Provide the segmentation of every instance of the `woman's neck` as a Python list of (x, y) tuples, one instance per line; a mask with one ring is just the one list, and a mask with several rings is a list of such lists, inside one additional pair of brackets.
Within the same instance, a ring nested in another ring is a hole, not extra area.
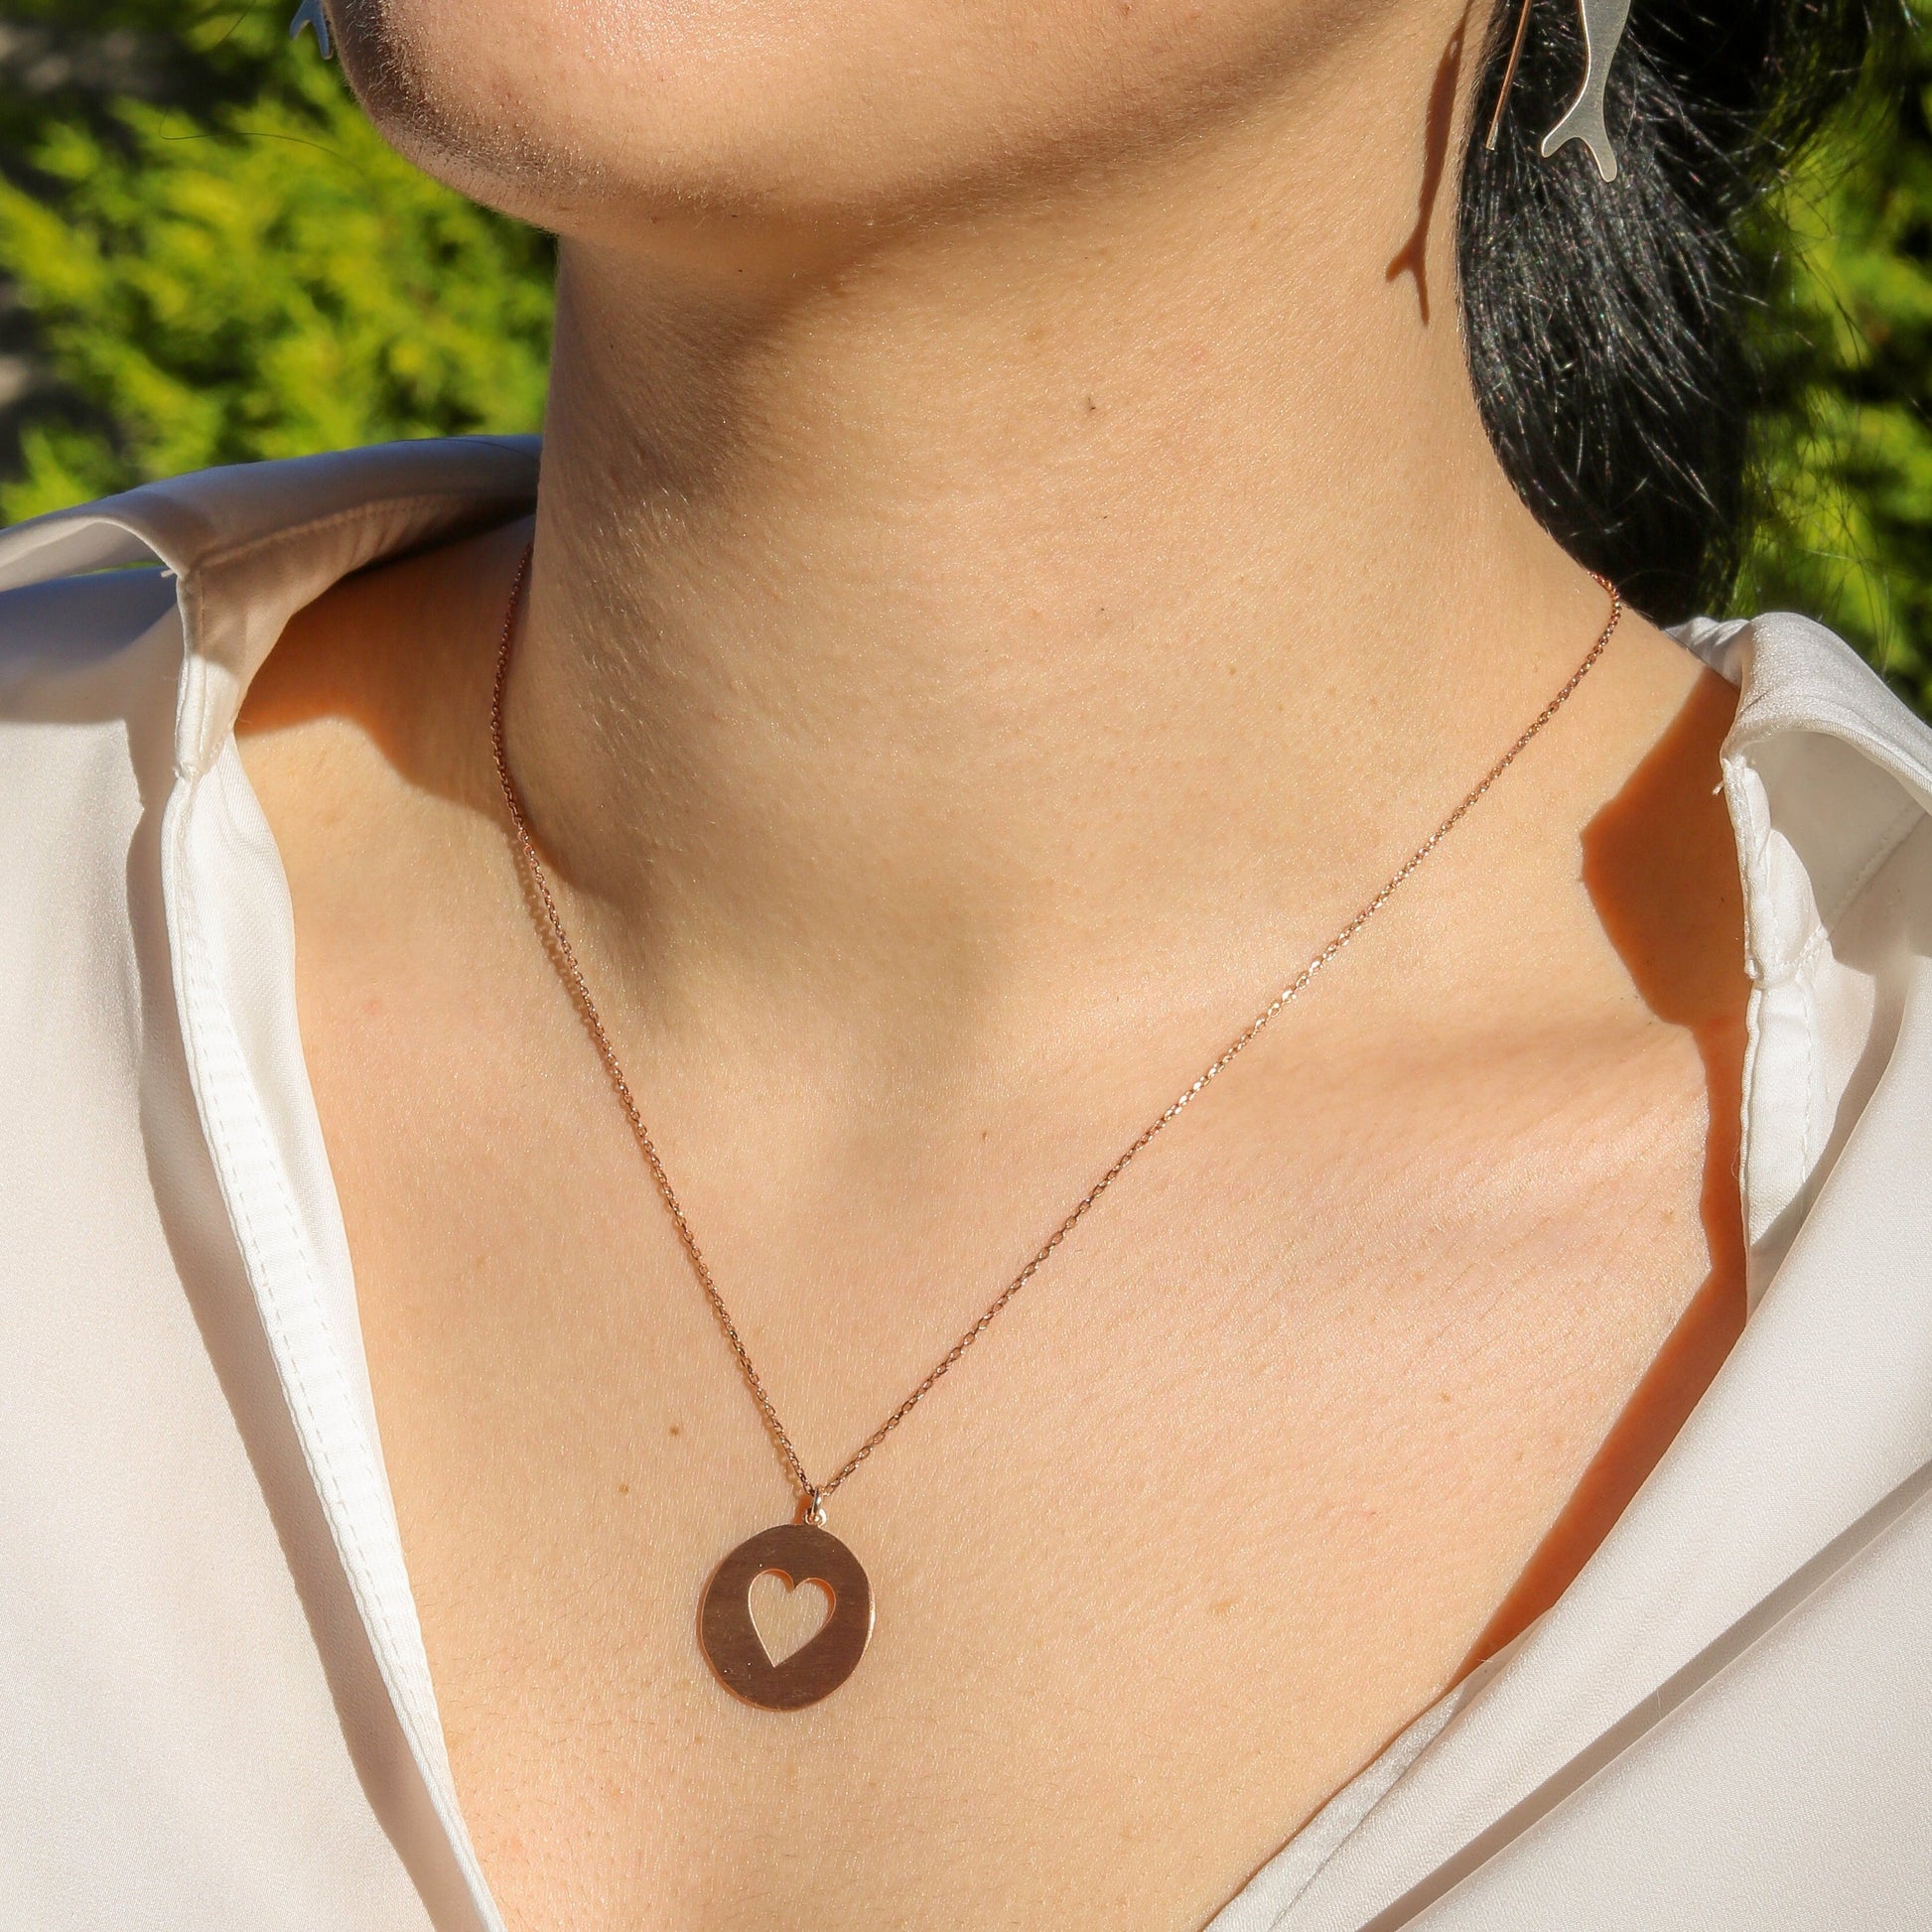
[[(567, 246), (534, 576), (511, 691), (512, 753), (540, 834), (643, 998), (662, 1009), (782, 979), (792, 998), (883, 1013), (1106, 983), (1151, 955), (1186, 974), (1211, 952), (1315, 939), (1465, 787), (1576, 663), (1602, 620), (1602, 597), (1522, 510), (1486, 446), (1462, 362), (1452, 286), (1453, 167), (1433, 209), (1426, 184), (1452, 150), (1441, 50), (1394, 45), (1348, 73), (1319, 72), (1296, 100), (1250, 103), (1167, 149), (952, 212), (862, 227), (819, 255), (754, 242), (693, 273), (669, 245), (647, 259), (610, 246)], [(1388, 101), (1408, 102), (1409, 138), (1387, 138)]]

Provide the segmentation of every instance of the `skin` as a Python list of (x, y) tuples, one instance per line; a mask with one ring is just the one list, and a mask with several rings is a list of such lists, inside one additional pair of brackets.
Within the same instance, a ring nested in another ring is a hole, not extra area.
[(450, 181), (564, 234), (557, 364), (538, 516), (345, 583), (294, 621), (248, 698), (242, 751), (289, 869), (304, 1038), (354, 1257), (381, 1432), (459, 1787), (483, 1862), (513, 1928), (1198, 1926), (1411, 1717), (1561, 1593), (1722, 1362), (1743, 1312), (1734, 1166), (1744, 987), (1735, 862), (1715, 776), (1731, 694), (1635, 619), (1547, 733), (1347, 952), (1144, 1159), (831, 1510), (879, 1593), (878, 1634), (858, 1675), (823, 1706), (778, 1719), (734, 1703), (696, 1654), (697, 1593), (722, 1555), (792, 1502), (530, 913), (487, 759), (488, 683), (510, 576), (533, 533), (536, 563), (508, 698), (510, 757), (604, 1016), (715, 1271), (809, 1467), (826, 1473), (908, 1389), (1120, 1150), (1384, 880), (1566, 679), (1604, 621), (1605, 598), (1523, 511), (1484, 442), (1455, 334), (1450, 225), (1478, 14), (1436, 0), (861, 0), (829, 9), (705, 0), (394, 0), (336, 9), (347, 70), (391, 139)]

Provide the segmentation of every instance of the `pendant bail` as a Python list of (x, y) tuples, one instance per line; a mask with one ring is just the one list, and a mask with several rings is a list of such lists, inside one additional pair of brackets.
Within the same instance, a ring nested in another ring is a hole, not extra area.
[(815, 1528), (824, 1529), (826, 1522), (826, 1512), (823, 1492), (816, 1488), (808, 1486), (803, 1499), (801, 1520)]

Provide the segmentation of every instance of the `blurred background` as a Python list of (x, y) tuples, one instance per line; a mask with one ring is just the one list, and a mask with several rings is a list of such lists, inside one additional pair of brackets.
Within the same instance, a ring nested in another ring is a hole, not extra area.
[[(0, 0), (0, 521), (12, 521), (183, 470), (412, 435), (535, 429), (540, 424), (550, 314), (551, 247), (546, 237), (471, 207), (404, 164), (378, 141), (312, 41), (288, 42), (289, 0)], [(1873, 88), (1753, 225), (1751, 242), (1775, 296), (1757, 320), (1766, 398), (1756, 428), (1757, 506), (1729, 611), (1794, 608), (1822, 618), (1858, 645), (1905, 697), (1932, 716), (1932, 30), (1915, 28), (1903, 83)]]

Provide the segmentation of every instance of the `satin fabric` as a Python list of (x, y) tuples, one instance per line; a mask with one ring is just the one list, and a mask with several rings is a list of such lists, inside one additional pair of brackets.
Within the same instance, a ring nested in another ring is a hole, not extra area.
[[(351, 569), (526, 513), (537, 483), (535, 442), (466, 438), (207, 473), (23, 525), (0, 539), (0, 1920), (10, 1927), (494, 1932), (500, 1925), (455, 1794), (375, 1429), (348, 1251), (300, 1048), (288, 888), (232, 739), (239, 701), (290, 615)], [(1932, 738), (1843, 643), (1799, 618), (1689, 626), (1683, 640), (1741, 686), (1723, 765), (1745, 891), (1751, 994), (1742, 1172), (1753, 1309), (1742, 1339), (1656, 1471), (1565, 1597), (1517, 1642), (1400, 1736), (1213, 1919), (1212, 1932), (1639, 1927), (1845, 1929), (1932, 1922)]]

